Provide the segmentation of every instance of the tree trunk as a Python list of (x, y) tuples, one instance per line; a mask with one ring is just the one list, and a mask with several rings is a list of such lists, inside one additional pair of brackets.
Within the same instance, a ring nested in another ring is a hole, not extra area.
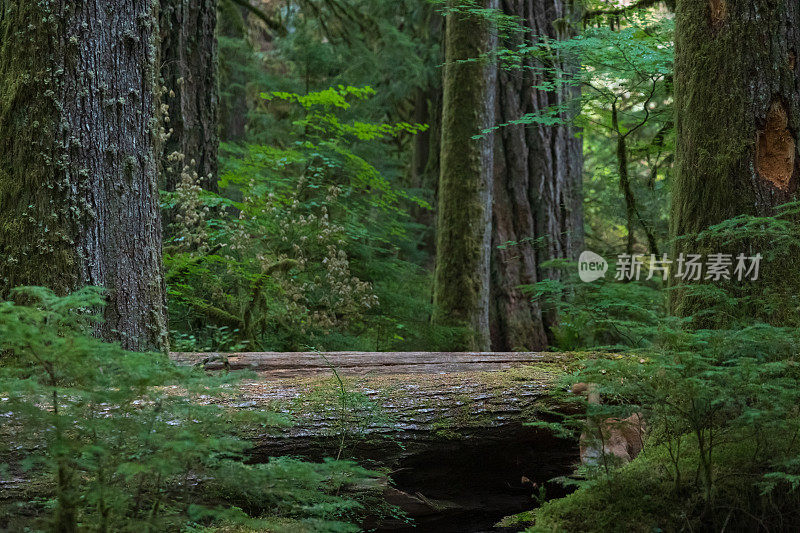
[[(433, 319), (435, 323), (469, 328), (472, 332), (453, 349), (489, 350), (489, 274), (491, 235), (491, 196), (493, 160), (493, 134), (476, 139), (484, 129), (494, 125), (496, 67), (490, 55), (496, 44), (496, 35), (490, 22), (480, 15), (454, 11), (447, 16), (445, 40), (446, 60), (444, 80), (440, 177), (438, 194), (437, 245)], [(454, 8), (470, 7), (474, 4), (465, 0), (455, 0), (448, 5)], [(476, 4), (483, 8), (496, 8), (496, 0), (484, 0)]]
[[(173, 132), (165, 144), (163, 166), (164, 170), (163, 185), (167, 191), (174, 191), (181, 181), (181, 175), (185, 166), (189, 172), (197, 172), (199, 183), (206, 190), (216, 191), (218, 176), (218, 149), (219, 145), (218, 128), (218, 53), (216, 29), (217, 25), (217, 0), (161, 0), (161, 68), (162, 81), (167, 90), (162, 100), (169, 106), (167, 129)], [(182, 159), (177, 161), (172, 154), (180, 154)]]
[[(225, 89), (220, 95), (219, 123), (221, 140), (228, 142), (242, 142), (246, 139), (249, 108), (247, 90), (248, 74), (242, 63), (241, 53), (244, 49), (248, 55), (252, 52), (250, 45), (247, 39), (247, 26), (245, 9), (229, 0), (221, 2), (219, 9), (219, 35), (222, 39), (220, 54), (221, 60), (219, 64), (220, 87)], [(230, 59), (226, 61), (229, 55)]]
[[(555, 317), (544, 316), (538, 304), (520, 290), (520, 285), (529, 285), (546, 278), (556, 278), (558, 273), (541, 267), (542, 262), (557, 258), (577, 259), (583, 245), (582, 174), (583, 166), (582, 143), (571, 124), (572, 114), (564, 112), (559, 125), (512, 125), (501, 128), (496, 135), (492, 259), (491, 328), (492, 348), (499, 351), (543, 349), (548, 343), (548, 327)], [(579, 89), (561, 83), (556, 91), (544, 91), (533, 88), (543, 81), (541, 72), (530, 67), (543, 66), (527, 59), (522, 69), (500, 71), (497, 95), (497, 122), (507, 123), (530, 113), (536, 114), (554, 106), (562, 106), (579, 98)], [(524, 35), (518, 36), (519, 44), (538, 42), (539, 38), (564, 39), (571, 37), (569, 28), (556, 24), (557, 19), (568, 20), (574, 16), (562, 0), (502, 0), (502, 9), (505, 14), (520, 17), (527, 28)], [(555, 57), (556, 65), (568, 73), (577, 67), (568, 58)]]
[[(678, 0), (676, 20), (676, 87), (677, 169), (673, 191), (671, 233), (673, 237), (695, 234), (715, 224), (741, 214), (770, 215), (775, 207), (796, 196), (799, 171), (796, 142), (800, 118), (800, 73), (797, 56), (800, 39), (800, 4), (795, 0)], [(681, 291), (673, 291), (672, 309), (682, 315), (691, 315), (701, 304)], [(726, 250), (698, 250), (690, 241), (679, 241), (673, 254), (721, 252)], [(772, 279), (773, 284), (786, 284), (786, 273), (776, 272)], [(753, 256), (759, 250), (730, 250), (736, 253), (751, 252)]]
[(164, 349), (166, 345), (165, 304), (161, 258), (161, 229), (158, 205), (156, 147), (158, 140), (154, 92), (156, 76), (157, 9), (151, 2), (127, 0), (88, 0), (78, 3), (62, 0), (47, 2), (0, 2), (0, 233), (0, 294), (7, 295), (10, 288), (22, 285), (44, 285), (62, 294), (84, 285), (102, 286), (109, 290), (104, 324), (97, 326), (97, 333), (106, 340), (118, 340), (128, 349)]

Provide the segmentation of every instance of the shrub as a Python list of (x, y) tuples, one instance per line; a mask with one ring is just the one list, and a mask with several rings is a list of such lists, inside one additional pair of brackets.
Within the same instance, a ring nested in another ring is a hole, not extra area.
[[(88, 288), (60, 298), (42, 287), (14, 290), (16, 302), (0, 302), (0, 404), (4, 421), (0, 450), (3, 460), (2, 478), (17, 481), (18, 489), (5, 485), (1, 527), (12, 530), (49, 528), (54, 531), (174, 531), (227, 524), (258, 529), (282, 529), (317, 531), (359, 531), (349, 520), (357, 520), (363, 508), (356, 498), (346, 496), (348, 487), (374, 484), (376, 475), (348, 462), (306, 463), (285, 457), (262, 465), (245, 464), (249, 443), (241, 437), (243, 429), (287, 423), (274, 413), (243, 409), (227, 409), (214, 400), (233, 394), (234, 379), (231, 375), (210, 376), (194, 368), (178, 368), (163, 354), (126, 352), (115, 344), (104, 343), (89, 334), (103, 300), (100, 290)], [(369, 491), (359, 490), (364, 499)]]

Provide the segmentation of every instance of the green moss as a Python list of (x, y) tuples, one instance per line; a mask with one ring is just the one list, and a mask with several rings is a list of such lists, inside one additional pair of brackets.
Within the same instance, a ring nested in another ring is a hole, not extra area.
[(505, 517), (499, 522), (495, 524), (495, 528), (518, 528), (533, 524), (534, 514), (530, 510), (525, 512)]
[(0, 130), (4, 133), (0, 139), (0, 230), (0, 297), (7, 288), (19, 285), (48, 285), (63, 293), (74, 287), (78, 280), (76, 252), (69, 239), (63, 237), (72, 234), (82, 211), (70, 193), (67, 169), (70, 158), (69, 150), (57, 125), (63, 123), (59, 98), (63, 88), (62, 76), (64, 56), (59, 37), (65, 24), (66, 14), (56, 11), (58, 2), (42, 1), (9, 4), (0, 24)]
[(676, 487), (673, 465), (665, 446), (648, 447), (637, 459), (608, 476), (590, 482), (567, 497), (547, 502), (534, 512), (535, 524), (528, 532), (560, 532), (573, 531), (621, 533), (664, 531), (719, 531), (726, 522), (729, 530), (752, 531), (766, 526), (761, 520), (781, 520), (784, 512), (786, 531), (791, 530), (792, 513), (800, 504), (800, 494), (784, 484), (769, 495), (763, 495), (756, 482), (768, 471), (768, 466), (754, 464), (753, 457), (759, 444), (748, 435), (733, 436), (715, 447), (715, 480), (714, 500), (707, 506), (699, 497), (704, 491), (696, 474), (699, 465), (696, 441), (686, 437), (682, 447), (680, 466), (682, 474), (680, 487)]
[[(788, 43), (800, 20), (790, 20), (786, 2), (759, 0), (751, 2), (725, 2), (724, 16), (713, 17), (709, 1), (679, 0), (676, 15), (675, 105), (677, 134), (676, 173), (672, 194), (671, 233), (673, 238), (696, 234), (713, 225), (738, 215), (770, 215), (775, 206), (792, 199), (793, 194), (775, 189), (755, 172), (755, 144), (769, 109), (776, 98), (788, 103), (790, 129), (796, 139), (800, 118), (800, 101), (796, 96), (797, 73), (790, 68)], [(689, 316), (706, 304), (702, 300), (688, 295), (686, 291), (677, 290), (672, 293), (672, 308), (678, 315)], [(741, 253), (749, 249), (713, 249), (685, 240), (676, 242), (672, 257), (682, 253)], [(774, 265), (770, 283), (785, 284), (789, 276), (796, 282), (800, 279), (788, 265)], [(759, 12), (759, 24), (753, 23), (752, 15)], [(760, 243), (752, 242), (752, 249), (757, 250)], [(795, 8), (792, 17), (799, 18)]]
[[(469, 328), (474, 332), (454, 341), (453, 350), (489, 350), (488, 330), (489, 250), (491, 227), (491, 181), (493, 141), (491, 137), (476, 139), (483, 129), (493, 126), (495, 69), (484, 59), (491, 47), (490, 23), (479, 16), (452, 12), (447, 18), (446, 47), (447, 54), (445, 71), (437, 232), (437, 251), (434, 296), (434, 322), (442, 325)], [(451, 2), (452, 7), (472, 6), (473, 2), (459, 0)], [(487, 0), (482, 3), (487, 6), (492, 3)]]

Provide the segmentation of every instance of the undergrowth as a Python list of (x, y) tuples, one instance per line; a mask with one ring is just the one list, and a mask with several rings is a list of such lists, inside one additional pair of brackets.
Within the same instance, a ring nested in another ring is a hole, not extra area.
[[(564, 385), (592, 383), (602, 398), (602, 404), (587, 404), (586, 400), (564, 392), (562, 401), (581, 405), (574, 416), (557, 415), (559, 423), (536, 423), (576, 439), (581, 432), (591, 439), (591, 420), (622, 419), (639, 412), (647, 426), (643, 452), (628, 465), (615, 464), (614, 457), (604, 455), (597, 465), (580, 467), (575, 475), (560, 480), (578, 489), (566, 498), (550, 501), (533, 513), (534, 531), (796, 531), (800, 526), (800, 330), (797, 326), (797, 296), (790, 278), (778, 291), (769, 278), (788, 257), (797, 257), (800, 223), (797, 219), (797, 202), (781, 207), (773, 217), (738, 217), (685, 239), (698, 247), (759, 251), (766, 261), (759, 281), (682, 284), (671, 289), (606, 280), (593, 285), (573, 281), (543, 283), (530, 289), (558, 309), (562, 320), (556, 337), (568, 347), (592, 347), (598, 354), (565, 380)], [(667, 315), (664, 295), (669, 289), (703, 302), (697, 313), (681, 318)]]
[(104, 298), (98, 289), (88, 288), (62, 298), (43, 288), (27, 288), (14, 291), (15, 302), (0, 302), (0, 409), (3, 420), (0, 454), (2, 486), (0, 529), (11, 531), (196, 531), (228, 527), (275, 531), (360, 531), (356, 524), (365, 516), (393, 512), (380, 500), (380, 475), (346, 461), (306, 462), (286, 457), (272, 459), (263, 465), (246, 462), (251, 444), (243, 438), (246, 428), (268, 428), (288, 424), (282, 416), (262, 410), (226, 408), (221, 400), (235, 393), (235, 382), (244, 375), (209, 375), (195, 368), (178, 368), (162, 354), (128, 352), (90, 336)]

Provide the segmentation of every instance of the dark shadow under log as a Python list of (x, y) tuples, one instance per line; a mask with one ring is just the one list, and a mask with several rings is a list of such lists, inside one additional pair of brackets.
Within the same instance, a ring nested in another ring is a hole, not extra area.
[[(546, 431), (525, 424), (542, 416), (539, 409), (557, 407), (550, 394), (572, 360), (568, 355), (549, 353), (343, 353), (173, 354), (173, 359), (182, 364), (203, 364), (209, 369), (250, 369), (258, 376), (244, 381), (223, 403), (232, 407), (275, 410), (291, 415), (295, 424), (285, 429), (253, 430), (253, 462), (267, 461), (269, 457), (291, 455), (317, 461), (329, 457), (351, 458), (368, 467), (388, 469), (393, 484), (386, 489), (386, 499), (405, 510), (419, 525), (414, 531), (488, 531), (501, 517), (534, 508), (532, 496), (545, 483), (548, 498), (564, 493), (561, 488), (546, 482), (559, 475), (568, 475), (578, 460), (577, 442), (560, 441)], [(383, 522), (380, 531), (404, 530), (404, 523)]]

